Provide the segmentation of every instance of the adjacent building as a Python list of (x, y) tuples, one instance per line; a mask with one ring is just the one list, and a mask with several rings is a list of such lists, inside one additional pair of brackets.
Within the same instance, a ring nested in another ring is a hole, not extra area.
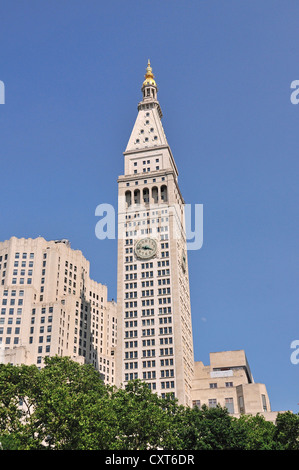
[(267, 391), (265, 384), (259, 383), (255, 383), (244, 350), (238, 350), (236, 351), (226, 351), (210, 353), (210, 365), (205, 366), (201, 361), (195, 362), (194, 369), (194, 375), (192, 389), (192, 405), (200, 407), (204, 405), (211, 407), (221, 406), (226, 407), (231, 415), (238, 417), (242, 414), (252, 415), (261, 414), (269, 421), (275, 421), (278, 412), (272, 412)]
[(119, 201), (118, 216), (118, 270), (117, 298), (118, 318), (118, 343), (116, 363), (117, 371), (117, 385), (126, 384), (129, 380), (140, 379), (147, 382), (152, 390), (163, 397), (168, 393), (177, 398), (182, 405), (190, 405), (193, 370), (193, 345), (185, 227), (184, 202), (178, 183), (178, 171), (161, 122), (162, 112), (157, 96), (157, 86), (149, 61), (142, 87), (142, 99), (138, 105), (138, 114), (124, 154), (124, 174), (118, 178)]
[(116, 304), (107, 299), (107, 287), (89, 278), (89, 263), (79, 250), (73, 250), (67, 240), (47, 241), (43, 238), (30, 239), (12, 237), (11, 239), (0, 243), (0, 360), (14, 364), (35, 364), (42, 368), (44, 356), (68, 356), (82, 363), (93, 364), (103, 375), (105, 382), (113, 384), (115, 380), (115, 363), (114, 356), (117, 329)]

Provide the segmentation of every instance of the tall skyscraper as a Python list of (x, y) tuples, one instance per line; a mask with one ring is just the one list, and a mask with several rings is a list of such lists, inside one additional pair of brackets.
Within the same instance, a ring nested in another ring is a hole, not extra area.
[(177, 398), (180, 404), (190, 405), (194, 360), (185, 225), (184, 202), (178, 184), (178, 171), (161, 123), (162, 113), (157, 96), (157, 85), (149, 61), (142, 87), (142, 100), (138, 105), (138, 115), (124, 154), (124, 174), (118, 178), (119, 199), (118, 218), (118, 281), (117, 285), (118, 333), (118, 346), (116, 352), (116, 385), (125, 385), (127, 381), (139, 378), (148, 383), (150, 388), (161, 396), (170, 393)]

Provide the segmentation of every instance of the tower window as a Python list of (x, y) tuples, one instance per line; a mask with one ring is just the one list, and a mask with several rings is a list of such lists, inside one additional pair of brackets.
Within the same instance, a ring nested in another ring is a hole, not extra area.
[(167, 188), (164, 184), (162, 187), (161, 185), (161, 198), (163, 201), (167, 201)]

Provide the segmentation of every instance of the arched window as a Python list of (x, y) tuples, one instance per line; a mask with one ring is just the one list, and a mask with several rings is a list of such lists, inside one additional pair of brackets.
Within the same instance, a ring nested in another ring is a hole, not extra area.
[(127, 207), (131, 206), (132, 202), (131, 197), (131, 191), (126, 191), (125, 196), (126, 203), (126, 207)]
[(152, 198), (154, 203), (158, 203), (159, 197), (158, 193), (158, 189), (156, 186), (152, 188)]
[(145, 203), (149, 203), (149, 190), (148, 188), (144, 188), (143, 191), (143, 202)]
[(167, 191), (167, 187), (166, 185), (162, 185), (161, 188), (161, 199), (163, 202), (167, 202), (168, 198)]
[(136, 204), (140, 204), (140, 190), (138, 189), (137, 188), (134, 192), (134, 203)]

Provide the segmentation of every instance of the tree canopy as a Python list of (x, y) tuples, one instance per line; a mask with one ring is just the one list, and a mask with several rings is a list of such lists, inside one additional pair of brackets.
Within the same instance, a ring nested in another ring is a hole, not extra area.
[(58, 450), (144, 450), (148, 449), (173, 450), (299, 450), (299, 415), (289, 412), (278, 414), (276, 424), (266, 421), (262, 415), (251, 416), (243, 415), (239, 418), (232, 417), (226, 408), (183, 407), (170, 397), (162, 398), (150, 390), (147, 384), (137, 380), (130, 382), (123, 388), (112, 387), (104, 384), (99, 373), (90, 365), (81, 365), (66, 357), (45, 358), (45, 367), (39, 369), (35, 366), (16, 366), (0, 364), (0, 440), (2, 449), (25, 450), (53, 449)]

